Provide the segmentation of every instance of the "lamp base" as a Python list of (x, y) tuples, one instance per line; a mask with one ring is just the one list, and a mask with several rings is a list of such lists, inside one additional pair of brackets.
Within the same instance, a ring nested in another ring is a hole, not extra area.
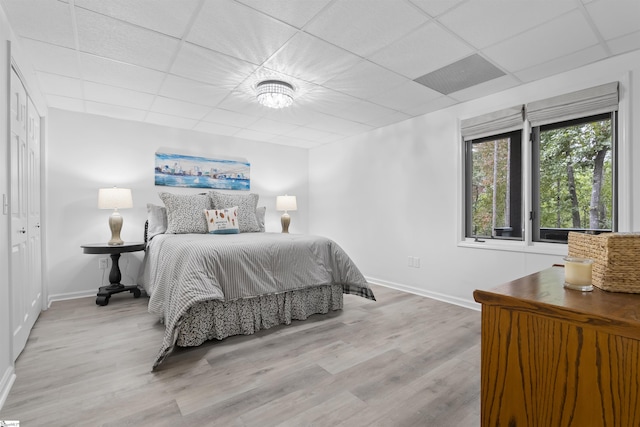
[(108, 245), (123, 245), (124, 241), (120, 237), (120, 232), (122, 228), (123, 223), (123, 219), (119, 212), (116, 209), (109, 218), (109, 226), (112, 234), (111, 238), (108, 242)]
[(288, 229), (290, 224), (290, 216), (289, 214), (285, 212), (281, 217), (282, 233), (289, 233)]

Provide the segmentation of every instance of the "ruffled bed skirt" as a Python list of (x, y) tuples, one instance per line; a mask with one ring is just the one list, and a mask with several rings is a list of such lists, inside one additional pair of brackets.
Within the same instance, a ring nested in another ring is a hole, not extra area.
[(343, 285), (326, 285), (306, 289), (290, 291), (284, 293), (231, 301), (209, 300), (197, 304), (188, 309), (183, 318), (178, 329), (176, 340), (176, 345), (183, 347), (198, 346), (208, 340), (216, 339), (221, 340), (229, 336), (253, 334), (262, 329), (268, 329), (279, 324), (290, 324), (292, 320), (305, 320), (312, 314), (326, 313), (343, 308)]

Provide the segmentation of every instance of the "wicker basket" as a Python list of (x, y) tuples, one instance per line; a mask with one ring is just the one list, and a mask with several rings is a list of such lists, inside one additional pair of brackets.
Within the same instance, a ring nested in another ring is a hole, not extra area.
[(598, 235), (570, 232), (568, 236), (568, 256), (588, 258), (594, 259), (592, 275), (593, 285), (606, 291), (632, 293), (640, 293), (640, 233), (605, 233)]

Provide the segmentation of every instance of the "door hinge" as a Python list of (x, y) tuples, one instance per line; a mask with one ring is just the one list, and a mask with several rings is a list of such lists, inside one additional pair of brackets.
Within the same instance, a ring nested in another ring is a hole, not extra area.
[(535, 217), (535, 215), (534, 211), (530, 211), (529, 218), (529, 220), (533, 221)]

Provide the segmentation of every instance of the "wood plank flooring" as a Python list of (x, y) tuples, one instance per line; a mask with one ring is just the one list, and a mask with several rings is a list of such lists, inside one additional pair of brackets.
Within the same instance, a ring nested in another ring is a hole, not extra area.
[(479, 426), (480, 414), (480, 312), (378, 286), (372, 286), (378, 302), (346, 294), (344, 309), (327, 315), (314, 315), (306, 321), (272, 328), (250, 336), (238, 336), (206, 343), (198, 348), (177, 349), (155, 373), (149, 370), (163, 338), (163, 326), (146, 310), (147, 298), (133, 299), (129, 293), (115, 294), (106, 307), (95, 306), (94, 297), (57, 302), (38, 319), (24, 351), (16, 363), (17, 379), (0, 414), (0, 419), (21, 420), (21, 426), (278, 426)]

